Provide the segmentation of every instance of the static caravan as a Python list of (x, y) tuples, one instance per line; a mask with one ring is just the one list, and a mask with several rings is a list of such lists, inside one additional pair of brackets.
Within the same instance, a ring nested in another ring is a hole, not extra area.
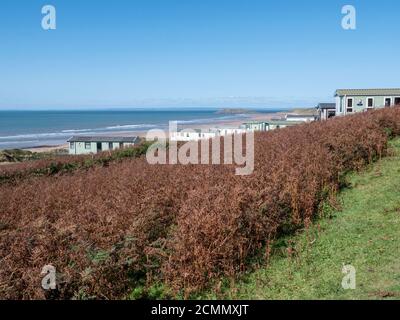
[(137, 137), (119, 137), (115, 136), (113, 137), (91, 136), (74, 136), (68, 140), (69, 146), (69, 154), (73, 155), (88, 154), (95, 154), (99, 152), (117, 149), (135, 145), (139, 143), (140, 139)]
[(198, 129), (178, 129), (180, 130), (174, 132), (170, 132), (170, 140), (173, 141), (197, 141), (207, 139), (211, 139), (217, 136), (218, 132), (214, 130), (203, 130), (205, 131)]
[(324, 121), (335, 116), (336, 114), (336, 104), (334, 103), (320, 103), (316, 108), (318, 112), (318, 116), (319, 120)]
[(336, 115), (343, 115), (366, 111), (371, 110), (378, 108), (390, 107), (391, 106), (400, 105), (400, 89), (340, 89), (335, 92), (336, 106)]
[(312, 114), (306, 114), (302, 115), (294, 114), (287, 114), (286, 117), (286, 121), (291, 122), (312, 122), (316, 120), (316, 116)]
[(243, 123), (241, 127), (249, 131), (268, 131), (268, 122), (260, 121), (251, 121), (253, 122), (249, 122)]

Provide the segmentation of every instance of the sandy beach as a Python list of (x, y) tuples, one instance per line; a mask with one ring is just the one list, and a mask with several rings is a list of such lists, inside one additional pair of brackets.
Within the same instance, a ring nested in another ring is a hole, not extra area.
[(68, 150), (68, 143), (66, 143), (62, 145), (50, 146), (41, 146), (29, 148), (24, 148), (23, 150), (32, 152), (41, 153), (53, 152), (59, 150)]

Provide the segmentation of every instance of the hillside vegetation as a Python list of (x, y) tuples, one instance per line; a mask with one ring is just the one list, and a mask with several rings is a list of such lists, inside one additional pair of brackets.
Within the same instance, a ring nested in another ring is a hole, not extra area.
[[(106, 166), (92, 166), (86, 170), (76, 170), (60, 175), (27, 175), (0, 185), (0, 297), (20, 299), (45, 298), (124, 298), (136, 287), (150, 288), (155, 284), (160, 284), (165, 292), (185, 297), (218, 283), (219, 279), (234, 278), (246, 271), (254, 258), (269, 261), (275, 239), (312, 223), (321, 212), (322, 203), (334, 202), (338, 189), (346, 183), (345, 176), (349, 171), (358, 170), (386, 155), (388, 140), (400, 134), (400, 108), (392, 108), (331, 120), (325, 123), (312, 123), (255, 135), (255, 172), (248, 176), (235, 176), (235, 166), (219, 165), (150, 165), (142, 158), (113, 161)], [(53, 265), (59, 274), (57, 291), (43, 291), (40, 285), (42, 267), (49, 264)]]
[(19, 162), (36, 160), (48, 158), (55, 158), (58, 156), (65, 155), (65, 151), (63, 150), (58, 150), (50, 152), (45, 152), (41, 153), (28, 151), (29, 150), (15, 149), (12, 149), (8, 150), (0, 150), (0, 164), (7, 163), (15, 163)]
[[(147, 149), (152, 143), (143, 141), (137, 146), (118, 149), (111, 151), (107, 151), (96, 154), (82, 155), (71, 155), (57, 156), (51, 153), (50, 154), (32, 153), (28, 151), (14, 150), (14, 154), (22, 154), (29, 157), (25, 162), (8, 165), (4, 165), (0, 167), (0, 184), (5, 183), (15, 183), (23, 179), (32, 177), (58, 175), (63, 174), (70, 173), (77, 170), (86, 170), (96, 166), (107, 167), (110, 162), (120, 161), (127, 158), (136, 158), (146, 154)], [(40, 161), (28, 161), (33, 159), (40, 159)], [(10, 153), (10, 151), (5, 150), (6, 155)]]
[[(283, 237), (274, 244), (272, 256), (268, 264), (244, 276), (237, 283), (227, 281), (219, 292), (213, 292), (204, 296), (206, 298), (243, 299), (400, 299), (400, 248), (399, 244), (400, 226), (400, 138), (390, 142), (393, 154), (371, 166), (361, 173), (353, 173), (348, 176), (348, 184), (338, 197), (341, 209), (336, 209), (328, 206), (324, 208), (322, 219), (317, 220), (308, 230), (300, 230), (299, 235)], [(356, 271), (356, 290), (344, 290), (341, 285), (343, 276), (342, 265), (353, 265)]]

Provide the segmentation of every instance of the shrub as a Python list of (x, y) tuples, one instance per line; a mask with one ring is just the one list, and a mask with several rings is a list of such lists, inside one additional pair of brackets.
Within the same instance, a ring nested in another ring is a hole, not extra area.
[[(90, 170), (73, 170), (66, 174), (59, 174), (66, 168), (87, 166), (88, 158), (74, 158), (54, 167), (58, 174), (36, 176), (30, 171), (21, 178), (0, 185), (0, 297), (17, 299), (72, 298), (110, 298), (137, 297), (147, 292), (148, 296), (161, 296), (159, 287), (187, 294), (206, 287), (213, 280), (226, 276), (235, 276), (249, 267), (249, 260), (262, 252), (261, 248), (281, 234), (306, 225), (315, 217), (324, 200), (334, 196), (343, 181), (345, 172), (359, 169), (386, 154), (388, 137), (400, 134), (400, 108), (392, 108), (367, 113), (263, 133), (255, 134), (255, 172), (249, 176), (236, 176), (232, 165), (149, 165), (144, 158), (131, 158), (131, 151), (122, 150), (112, 159), (121, 161), (107, 161), (108, 166), (93, 165)], [(49, 263), (55, 266), (59, 275), (58, 290), (50, 295), (41, 289), (41, 268)], [(50, 166), (31, 167), (23, 170), (41, 170)], [(94, 157), (93, 162), (97, 164), (104, 161)]]
[[(33, 155), (42, 160), (34, 161), (28, 161), (21, 163), (9, 165), (4, 165), (0, 167), (0, 183), (11, 182), (33, 176), (48, 175), (53, 175), (61, 173), (69, 173), (75, 170), (82, 169), (88, 169), (97, 165), (104, 166), (108, 166), (109, 162), (121, 160), (125, 158), (135, 157), (139, 157), (145, 154), (151, 142), (143, 142), (136, 146), (104, 152), (94, 155), (88, 155), (70, 156), (66, 155), (57, 157), (53, 154), (46, 154), (36, 153)], [(21, 152), (30, 154), (30, 151), (19, 151)]]

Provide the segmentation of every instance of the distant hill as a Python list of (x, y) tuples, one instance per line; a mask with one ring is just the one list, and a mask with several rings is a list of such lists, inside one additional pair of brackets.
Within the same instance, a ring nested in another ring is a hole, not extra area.
[(248, 109), (244, 109), (226, 108), (217, 111), (216, 114), (247, 114), (256, 113), (256, 111)]
[(315, 115), (317, 114), (317, 110), (314, 108), (299, 108), (295, 109), (289, 110), (290, 113), (298, 114), (300, 115), (311, 114)]

